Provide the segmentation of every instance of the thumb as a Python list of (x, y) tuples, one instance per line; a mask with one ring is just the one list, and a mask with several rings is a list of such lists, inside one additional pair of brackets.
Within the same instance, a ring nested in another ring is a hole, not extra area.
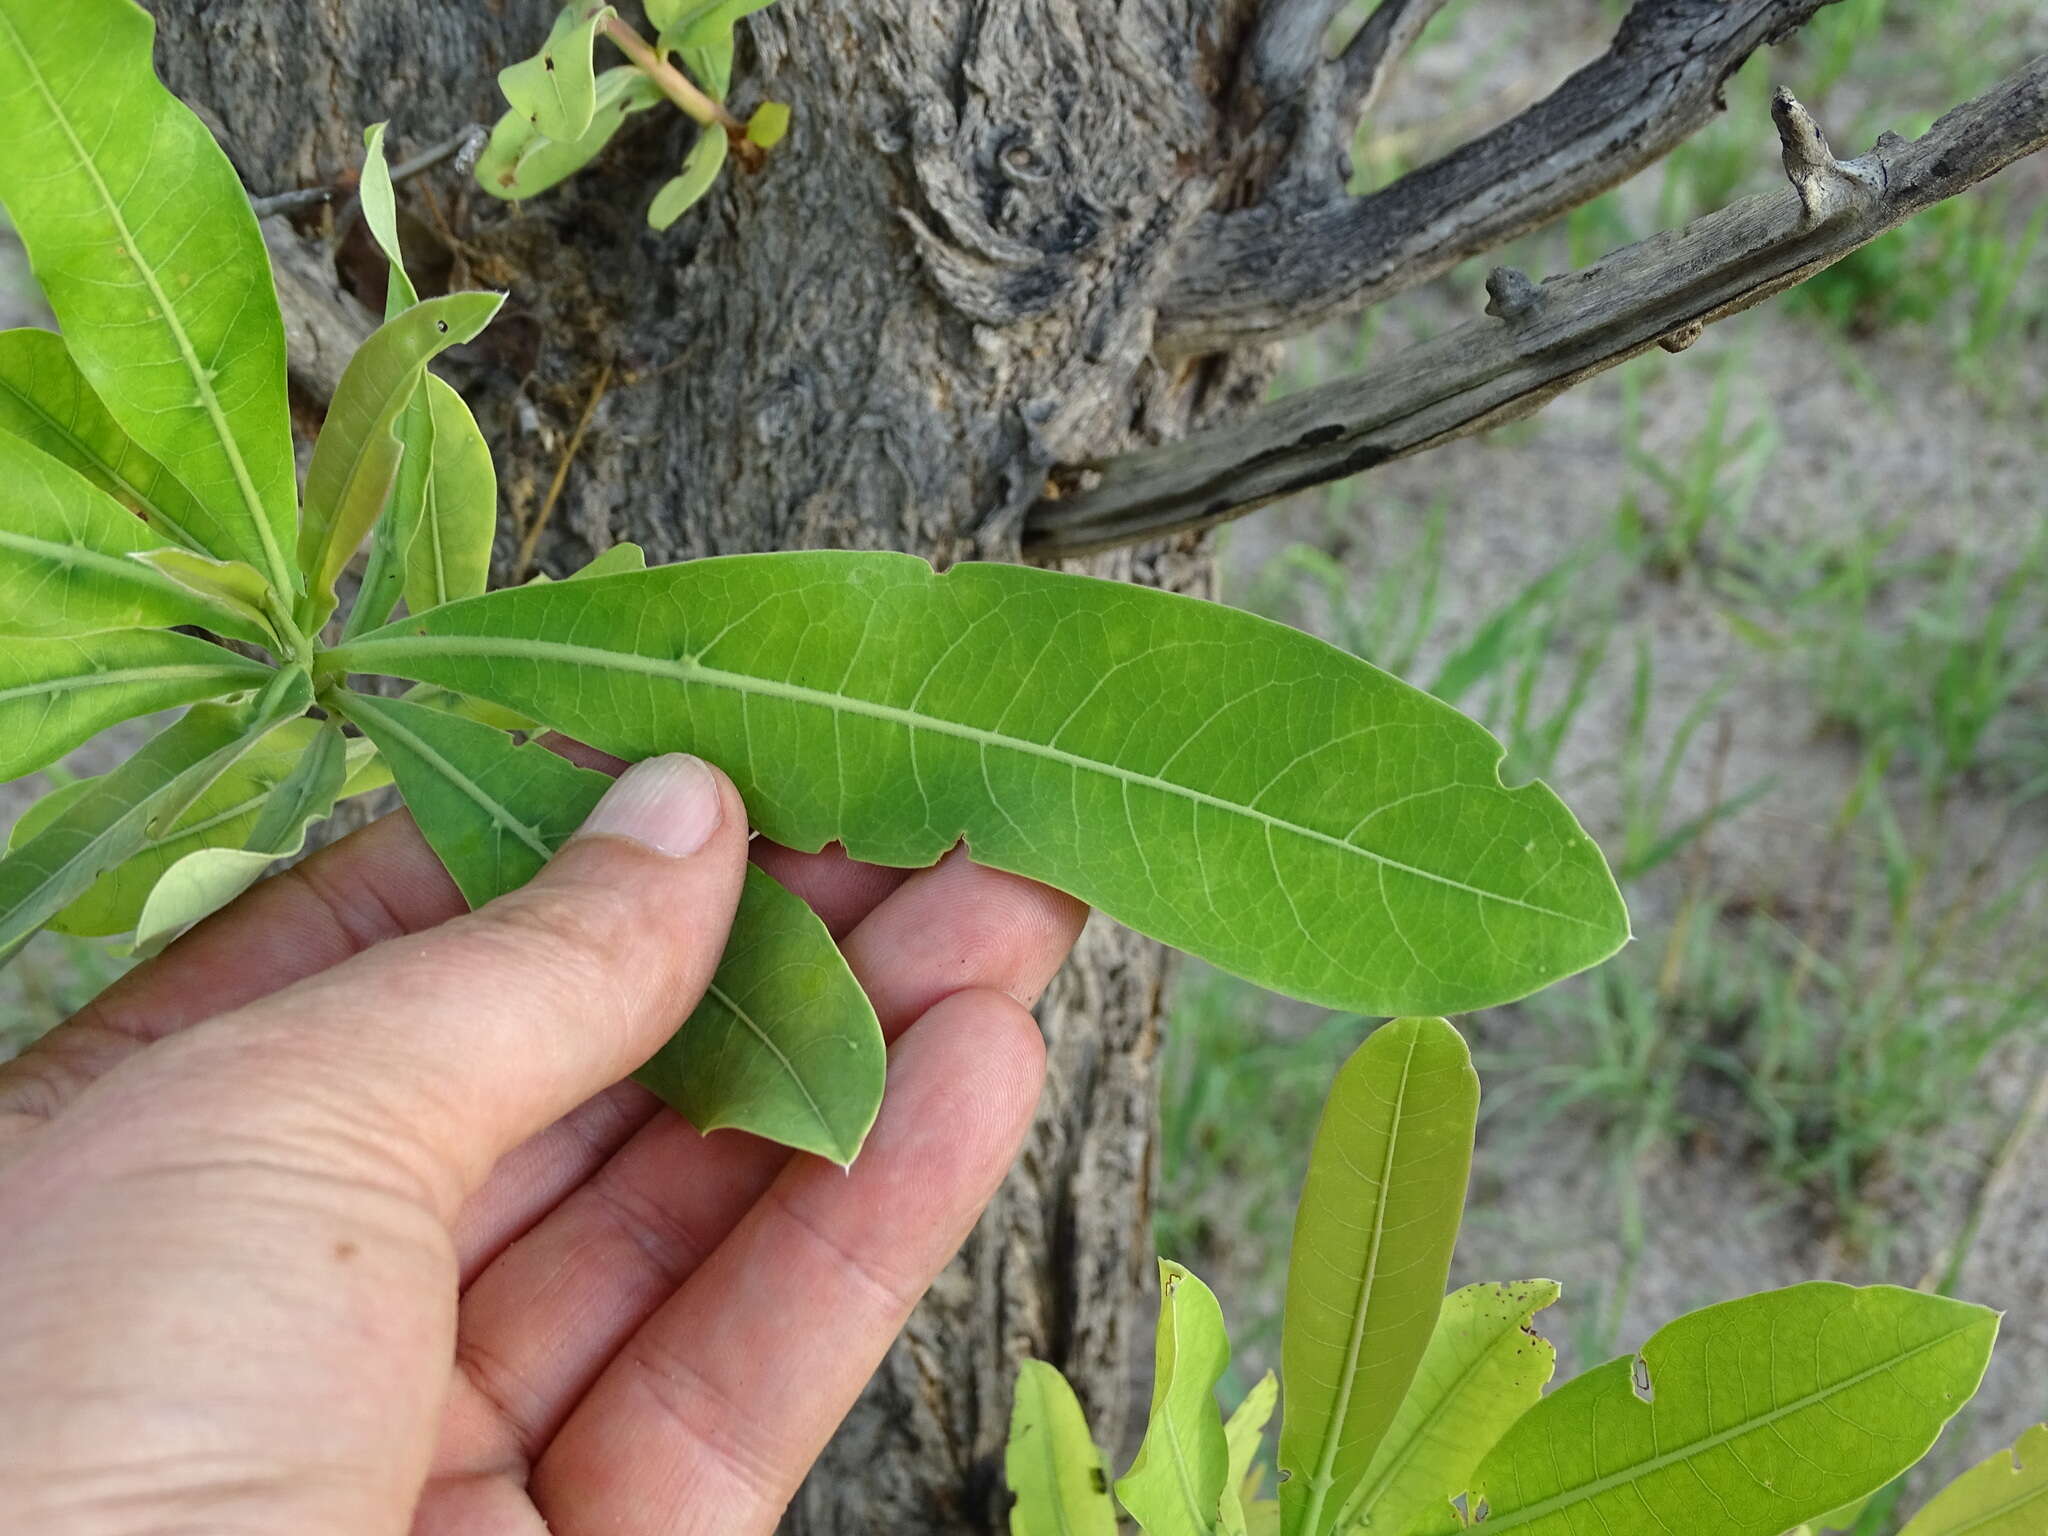
[(617, 779), (578, 832), (531, 883), (435, 930), (386, 942), (320, 975), (165, 1041), (135, 1064), (153, 1083), (133, 1083), (160, 1113), (173, 1103), (302, 1145), (372, 1147), (411, 1163), (435, 1205), (448, 1217), (506, 1151), (642, 1064), (690, 1016), (716, 971), (741, 891), (747, 851), (746, 815), (738, 794), (725, 775), (692, 756), (670, 755), (639, 763)]

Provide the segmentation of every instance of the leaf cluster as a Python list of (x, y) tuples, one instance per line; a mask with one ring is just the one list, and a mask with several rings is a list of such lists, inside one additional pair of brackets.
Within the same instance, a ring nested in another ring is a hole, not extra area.
[[(497, 81), (510, 108), (495, 127), (475, 169), (481, 189), (508, 202), (528, 199), (560, 183), (596, 158), (630, 117), (667, 99), (700, 125), (680, 172), (657, 191), (648, 211), (649, 226), (664, 231), (708, 192), (734, 152), (750, 165), (787, 134), (791, 113), (787, 103), (765, 101), (742, 123), (724, 106), (732, 81), (736, 23), (774, 0), (645, 0), (656, 41), (651, 44), (619, 17), (616, 7), (591, 0), (564, 5), (539, 52), (502, 70)], [(630, 61), (598, 72), (594, 45), (601, 34), (621, 49)]]
[[(1216, 1298), (1182, 1266), (1162, 1261), (1154, 1392), (1145, 1438), (1128, 1472), (1111, 1487), (1078, 1398), (1051, 1364), (1028, 1361), (1019, 1377), (1006, 1459), (1014, 1536), (1116, 1531), (1118, 1506), (1149, 1536), (1443, 1536), (1473, 1528), (1565, 1536), (1596, 1529), (1608, 1536), (1780, 1536), (1846, 1528), (1876, 1491), (1917, 1462), (1979, 1385), (2000, 1321), (1989, 1309), (1907, 1289), (1811, 1283), (1711, 1306), (1666, 1324), (1635, 1352), (1591, 1369), (1546, 1395), (1556, 1354), (1532, 1322), (1561, 1292), (1550, 1279), (1444, 1289), (1470, 1167), (1480, 1093), (1463, 1040), (1443, 1019), (1406, 1017), (1381, 1026), (1340, 1070), (1325, 1107), (1296, 1215), (1283, 1336), (1283, 1395), (1270, 1372), (1226, 1421), (1214, 1396), (1231, 1354)], [(2037, 1532), (2048, 1509), (2048, 1425), (1958, 1479), (1906, 1526), (1901, 1536)], [(1278, 1396), (1284, 1400), (1276, 1450), (1277, 1497), (1266, 1495), (1261, 1438)]]
[[(481, 332), (502, 302), (492, 293), (421, 294), (404, 268), (380, 127), (367, 132), (361, 206), (389, 265), (385, 320), (347, 366), (300, 486), (295, 482), (282, 327), (261, 239), (235, 174), (204, 128), (151, 73), (149, 17), (127, 0), (0, 1), (0, 103), (22, 144), (0, 164), (0, 187), (64, 331), (0, 335), (0, 772), (34, 773), (108, 726), (170, 708), (190, 710), (114, 773), (57, 791), (25, 817), (0, 868), (0, 957), (45, 925), (162, 945), (289, 855), (339, 800), (393, 781), (466, 898), (480, 904), (528, 879), (580, 823), (608, 782), (530, 738), (550, 730), (625, 759), (691, 750), (731, 771), (761, 832), (785, 844), (904, 867), (927, 866), (964, 839), (982, 862), (1044, 881), (1252, 980), (1341, 1008), (1379, 1014), (1458, 1011), (1513, 999), (1600, 960), (1626, 939), (1626, 916), (1602, 855), (1548, 788), (1502, 784), (1500, 744), (1447, 706), (1319, 640), (1219, 605), (1021, 566), (963, 565), (943, 575), (907, 556), (821, 552), (729, 557), (652, 570), (625, 545), (568, 579), (486, 593), (497, 497), (489, 450), (468, 407), (431, 365)], [(855, 1154), (878, 1108), (886, 1060), (874, 1012), (816, 916), (756, 870), (710, 996), (642, 1075), (699, 1127), (738, 1126), (843, 1162)], [(597, 98), (579, 83), (598, 12), (579, 9), (549, 47), (556, 67), (513, 83), (538, 126), (568, 133)], [(657, 7), (665, 31), (715, 60), (744, 4)]]

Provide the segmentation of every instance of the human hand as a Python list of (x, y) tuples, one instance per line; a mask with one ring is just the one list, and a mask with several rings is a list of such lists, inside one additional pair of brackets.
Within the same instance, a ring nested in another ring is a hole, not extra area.
[(471, 915), (407, 817), (388, 818), (255, 888), (0, 1072), (0, 1510), (39, 1536), (181, 1530), (303, 1536), (767, 1532), (908, 1314), (995, 1191), (1031, 1120), (1044, 1064), (1029, 1006), (1066, 955), (1084, 913), (1070, 898), (954, 856), (915, 874), (763, 847), (756, 858), (821, 912), (895, 1042), (881, 1117), (850, 1173), (732, 1132), (703, 1137), (623, 1078), (694, 1006), (721, 953), (748, 857), (745, 811), (728, 780), (688, 758), (663, 758), (634, 768), (532, 884)]

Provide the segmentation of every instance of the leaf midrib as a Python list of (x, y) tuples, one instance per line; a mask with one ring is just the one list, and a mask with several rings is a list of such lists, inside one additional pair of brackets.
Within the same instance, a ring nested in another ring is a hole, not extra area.
[(85, 690), (104, 686), (209, 677), (227, 681), (247, 680), (253, 687), (258, 673), (267, 675), (268, 669), (249, 662), (246, 670), (228, 663), (183, 663), (146, 667), (120, 668), (43, 680), (30, 684), (0, 689), (0, 706), (24, 697)]
[(771, 1053), (803, 1097), (805, 1104), (823, 1133), (838, 1147), (843, 1141), (828, 1120), (813, 1094), (788, 1057), (752, 1016), (726, 991), (714, 982), (707, 985), (706, 995), (721, 1004), (753, 1034), (761, 1045)]
[(129, 262), (156, 303), (165, 326), (174, 339), (188, 375), (234, 475), (237, 488), (254, 525), (275, 591), (283, 598), (291, 593), (292, 585), (268, 517), (239, 448), (190, 339), (167, 294), (146, 262), (116, 201), (36, 61), (3, 11), (0, 23), (52, 117), (71, 146), (81, 168), (90, 179), (107, 215), (117, 230)]
[(1349, 1334), (1335, 1402), (1325, 1429), (1302, 1526), (1309, 1536), (1318, 1536), (1323, 1510), (1331, 1490), (1332, 1475), (1358, 1375), (1358, 1359), (1361, 1352), (1382, 1254), (1387, 1209), (1394, 1178), (1394, 1167), (1400, 1142), (1406, 1093), (1421, 1040), (1421, 1030), (1411, 1028), (1389, 1125), (1372, 1220), (1369, 1256), (1357, 1288)]
[(1181, 798), (1363, 858), (1385, 868), (1544, 917), (1595, 930), (1606, 926), (1569, 912), (1486, 889), (1401, 861), (1322, 831), (1192, 787), (1045, 744), (908, 709), (712, 667), (690, 659), (667, 660), (568, 642), (436, 634), (423, 636), (360, 640), (330, 653), (332, 660), (353, 670), (376, 671), (362, 663), (385, 649), (492, 658), (499, 657), (592, 666), (674, 679), (851, 714), (1047, 760)]
[(370, 714), (379, 725), (421, 758), (447, 782), (467, 797), (503, 829), (510, 832), (544, 861), (552, 858), (555, 848), (534, 828), (518, 817), (474, 780), (463, 772), (391, 713), (379, 708), (367, 696), (353, 695), (346, 701), (345, 712)]
[(221, 604), (209, 596), (172, 579), (146, 563), (109, 555), (75, 544), (62, 543), (0, 529), (0, 547), (9, 547), (77, 569), (88, 569), (120, 581), (133, 582), (160, 593), (202, 606), (219, 615), (232, 613), (237, 623), (247, 624), (246, 618)]
[(1584, 1501), (1752, 1433), (1849, 1390), (1924, 1353), (1964, 1335), (1982, 1324), (1974, 1322), (1958, 1327), (1842, 1379), (1726, 1429), (1561, 1492), (1522, 1509), (1505, 1514), (1493, 1513), (1486, 1518), (1489, 1535), (1537, 1521), (1556, 1511)]

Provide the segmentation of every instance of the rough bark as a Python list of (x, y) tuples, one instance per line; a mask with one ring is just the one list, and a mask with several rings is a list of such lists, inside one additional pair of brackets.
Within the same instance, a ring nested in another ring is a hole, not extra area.
[[(545, 503), (565, 446), (609, 363), (611, 376), (538, 544), (542, 564), (562, 568), (629, 537), (658, 562), (753, 548), (832, 546), (905, 548), (938, 559), (1014, 555), (1021, 518), (1053, 464), (1178, 435), (1255, 400), (1267, 374), (1259, 354), (1169, 370), (1151, 360), (1150, 321), (1178, 238), (1207, 205), (1228, 75), (1248, 0), (1161, 0), (1111, 13), (1065, 0), (788, 0), (750, 23), (736, 105), (771, 96), (796, 103), (795, 130), (758, 176), (735, 175), (666, 238), (644, 229), (645, 202), (679, 161), (690, 130), (649, 113), (595, 167), (539, 201), (511, 211), (468, 188), (453, 166), (421, 176), (402, 198), (429, 283), (509, 288), (508, 314), (481, 345), (450, 361), (498, 449), (504, 493), (501, 565)], [(1041, 1009), (1053, 1067), (1045, 1104), (1022, 1163), (792, 1510), (790, 1528), (806, 1532), (985, 1530), (1001, 1522), (1000, 1450), (1015, 1362), (1034, 1353), (1065, 1366), (1109, 1439), (1121, 1440), (1146, 1350), (1154, 1053), (1165, 958), (1157, 948), (1097, 925)], [(539, 42), (553, 9), (548, 0), (309, 0), (155, 0), (166, 79), (209, 115), (255, 196), (346, 182), (366, 123), (388, 118), (399, 157), (495, 115), (494, 72)], [(374, 307), (381, 289), (343, 197), (310, 215), (313, 255), (331, 245)], [(1122, 576), (1202, 592), (1208, 566), (1185, 544), (1101, 568)], [(315, 365), (294, 375), (312, 412), (323, 394)], [(271, 221), (274, 249), (294, 238)]]

